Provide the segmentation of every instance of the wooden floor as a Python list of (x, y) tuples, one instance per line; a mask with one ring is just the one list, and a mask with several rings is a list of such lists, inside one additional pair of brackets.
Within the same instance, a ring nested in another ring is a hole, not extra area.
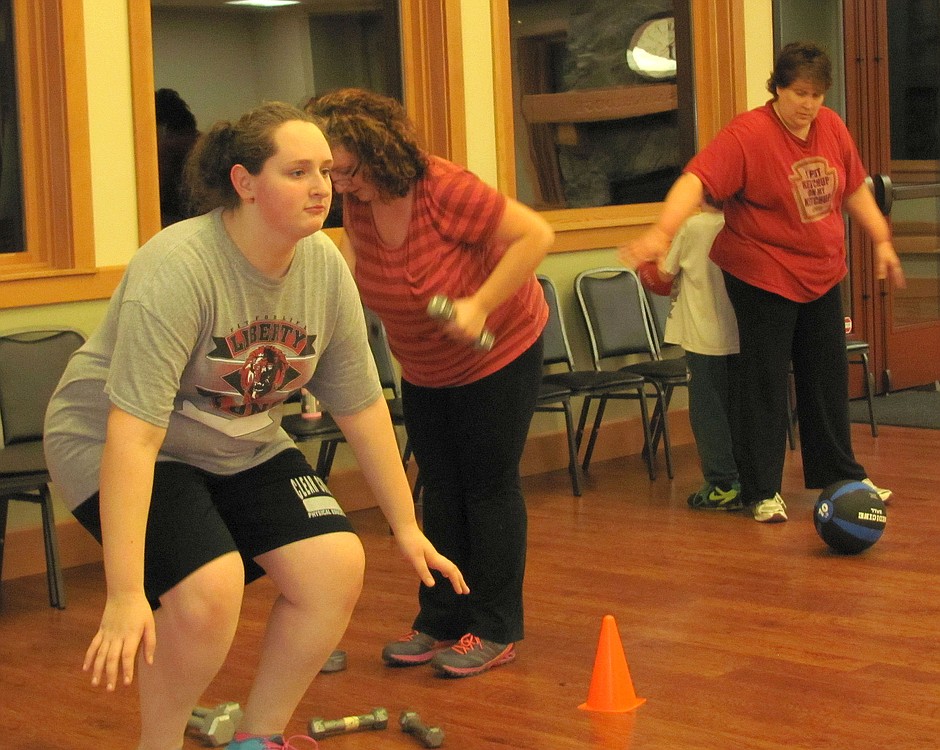
[[(689, 445), (676, 451), (677, 477), (650, 482), (637, 456), (594, 465), (583, 498), (573, 499), (565, 472), (525, 480), (530, 516), (526, 639), (519, 644), (517, 661), (478, 677), (454, 681), (437, 677), (428, 668), (394, 669), (383, 666), (378, 655), (383, 642), (406, 631), (414, 614), (416, 585), (375, 510), (352, 514), (368, 552), (365, 590), (341, 647), (348, 652), (348, 670), (318, 677), (298, 711), (289, 733), (302, 732), (311, 716), (334, 718), (386, 707), (392, 719), (387, 730), (326, 738), (322, 750), (420, 747), (397, 727), (397, 716), (407, 707), (446, 732), (445, 749), (476, 750), (491, 748), (636, 750), (846, 748), (858, 750), (937, 749), (940, 739), (940, 431), (883, 427), (875, 440), (864, 425), (853, 425), (856, 453), (876, 483), (895, 489), (884, 537), (871, 549), (856, 558), (831, 555), (813, 531), (812, 511), (816, 493), (803, 489), (798, 452), (788, 456), (784, 490), (791, 521), (766, 527), (741, 514), (690, 512), (684, 498), (700, 481), (695, 454)], [(0, 615), (0, 747), (132, 750), (136, 735), (136, 693), (130, 689), (111, 696), (91, 689), (80, 667), (83, 652), (97, 625), (104, 596), (100, 565), (67, 571), (68, 609), (60, 612), (48, 608), (44, 578), (37, 576), (4, 583)], [(636, 693), (648, 701), (633, 712), (609, 714), (580, 710), (590, 687), (602, 617), (614, 615)], [(244, 701), (271, 589), (263, 580), (248, 589), (241, 627), (227, 663), (202, 702)], [(186, 750), (201, 747), (191, 738)]]

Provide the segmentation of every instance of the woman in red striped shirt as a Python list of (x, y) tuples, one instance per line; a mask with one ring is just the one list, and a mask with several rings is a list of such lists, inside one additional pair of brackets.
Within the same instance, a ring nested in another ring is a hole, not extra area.
[[(534, 272), (553, 242), (553, 230), (537, 213), (500, 193), (463, 168), (421, 150), (414, 126), (397, 100), (359, 89), (344, 89), (310, 100), (306, 109), (319, 119), (333, 151), (332, 178), (335, 192), (342, 196), (345, 237), (340, 247), (354, 273), (364, 304), (382, 317), (393, 353), (401, 366), (405, 423), (423, 481), (423, 520), (425, 535), (464, 572), (471, 593), (464, 598), (440, 586), (419, 588), (419, 611), (408, 634), (384, 647), (383, 658), (390, 665), (403, 666), (428, 663), (447, 676), (469, 676), (515, 659), (514, 643), (523, 637), (522, 590), (526, 551), (526, 508), (520, 485), (519, 464), (536, 401), (542, 369), (542, 331), (549, 313)], [(428, 315), (429, 301), (438, 294), (453, 300), (453, 316), (445, 323)], [(484, 331), (493, 335), (490, 349), (479, 345)]]

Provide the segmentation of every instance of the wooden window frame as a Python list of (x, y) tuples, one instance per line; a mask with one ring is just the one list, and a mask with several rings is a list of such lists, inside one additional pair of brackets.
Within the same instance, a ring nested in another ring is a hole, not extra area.
[(91, 192), (91, 173), (86, 84), (83, 5), (69, 0), (13, 0), (13, 9), (26, 245), (23, 252), (0, 254), (0, 309), (100, 297), (102, 291), (93, 280), (96, 275)]
[[(745, 66), (743, 23), (743, 0), (691, 0), (694, 68), (695, 76), (695, 107), (699, 148), (711, 140), (721, 127), (746, 106)], [(566, 252), (614, 247), (638, 235), (657, 218), (662, 203), (650, 203), (589, 208), (551, 210), (540, 212), (554, 227), (556, 239), (552, 252)], [(493, 36), (498, 185), (501, 191), (516, 195), (516, 173), (514, 145), (513, 90), (505, 83), (512, 80), (508, 0), (491, 0), (491, 21)]]

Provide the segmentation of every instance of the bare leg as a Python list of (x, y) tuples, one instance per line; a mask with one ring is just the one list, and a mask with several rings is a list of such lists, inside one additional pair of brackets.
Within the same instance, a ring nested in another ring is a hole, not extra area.
[(268, 620), (257, 674), (250, 692), (240, 730), (252, 734), (279, 734), (283, 731), (311, 683), (344, 633), (361, 591), (364, 567), (364, 552), (357, 536), (348, 532), (337, 532), (299, 541), (260, 556), (256, 558), (280, 591)]
[(139, 750), (179, 750), (192, 709), (223, 664), (235, 633), (244, 589), (244, 569), (238, 553), (229, 553), (201, 567), (160, 598), (161, 606), (155, 613), (157, 644), (153, 666), (138, 658), (141, 717), (141, 737)]

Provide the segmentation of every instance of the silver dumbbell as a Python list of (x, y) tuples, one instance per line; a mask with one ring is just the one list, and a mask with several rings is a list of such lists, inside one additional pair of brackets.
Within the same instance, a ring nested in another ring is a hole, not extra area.
[(377, 707), (369, 714), (352, 716), (329, 720), (317, 717), (310, 720), (308, 724), (308, 735), (317, 740), (334, 735), (370, 729), (375, 730), (385, 729), (388, 724), (388, 713), (385, 708)]
[(238, 703), (232, 702), (226, 702), (211, 708), (197, 706), (192, 710), (191, 717), (188, 722), (188, 728), (194, 736), (208, 746), (217, 747), (225, 745), (232, 741), (235, 732), (242, 717), (242, 711)]
[(401, 713), (399, 721), (402, 731), (414, 736), (424, 747), (431, 748), (438, 748), (443, 744), (444, 738), (444, 734), (442, 729), (438, 727), (427, 727), (421, 720), (418, 714), (413, 711), (405, 710)]
[[(430, 301), (427, 308), (427, 312), (430, 317), (437, 320), (443, 320), (448, 321), (453, 319), (455, 315), (453, 301), (444, 295), (435, 295)], [(481, 333), (478, 340), (474, 345), (477, 349), (488, 351), (492, 348), (495, 342), (495, 337), (488, 329), (484, 329)]]

